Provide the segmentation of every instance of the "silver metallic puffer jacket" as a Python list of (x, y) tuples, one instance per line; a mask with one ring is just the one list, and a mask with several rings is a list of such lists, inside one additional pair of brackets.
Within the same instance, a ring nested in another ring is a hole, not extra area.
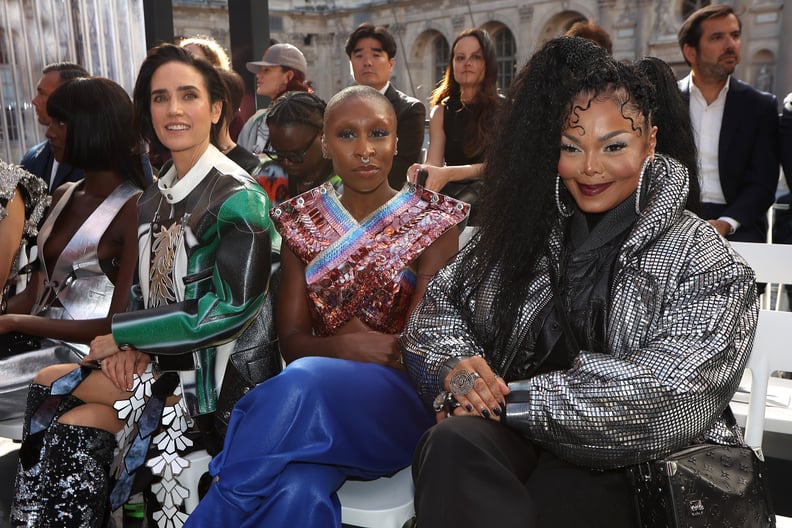
[[(614, 274), (607, 337), (609, 355), (581, 351), (568, 371), (556, 371), (510, 383), (512, 403), (507, 403), (506, 424), (569, 462), (592, 468), (615, 468), (658, 458), (685, 446), (703, 440), (735, 445), (743, 443), (738, 428), (728, 426), (722, 415), (737, 387), (752, 345), (759, 311), (753, 272), (708, 223), (683, 209), (688, 188), (686, 171), (677, 161), (657, 155), (653, 164), (648, 200), (619, 253)], [(473, 300), (474, 320), (464, 321), (448, 295), (457, 270), (458, 258), (435, 277), (400, 338), (405, 362), (423, 400), (429, 404), (442, 388), (441, 369), (450, 358), (482, 355), (501, 375), (519, 349), (533, 359), (534, 337), (530, 331), (532, 322), (550, 300), (548, 258), (539, 263), (543, 271), (531, 286), (507, 347), (503, 350), (484, 351), (473, 335), (487, 335), (491, 330), (489, 315), (495, 295), (495, 283)], [(550, 240), (553, 267), (557, 268), (563, 230), (560, 221)]]

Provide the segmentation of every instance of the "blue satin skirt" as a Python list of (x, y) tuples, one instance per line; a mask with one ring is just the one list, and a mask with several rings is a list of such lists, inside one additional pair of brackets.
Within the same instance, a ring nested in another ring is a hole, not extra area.
[(374, 364), (322, 357), (306, 357), (291, 363), (281, 373), (258, 386), (243, 397), (234, 408), (223, 449), (211, 462), (209, 468), (214, 481), (209, 491), (189, 518), (185, 526), (285, 527), (290, 526), (325, 528), (341, 525), (340, 506), (336, 492), (347, 478), (373, 479), (392, 474), (411, 463), (414, 449), (421, 436), (435, 421), (420, 401), (405, 372)]

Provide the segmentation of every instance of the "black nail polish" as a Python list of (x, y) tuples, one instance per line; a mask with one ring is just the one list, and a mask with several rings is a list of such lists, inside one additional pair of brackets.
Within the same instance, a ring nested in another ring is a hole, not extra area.
[(466, 403), (465, 408), (468, 412), (472, 412), (473, 408), (471, 404), (467, 404)]
[(499, 407), (495, 407), (493, 408), (493, 412), (496, 416), (500, 416), (501, 414), (501, 410)]
[(488, 409), (483, 409), (482, 412), (483, 417), (487, 419), (489, 419), (491, 415)]

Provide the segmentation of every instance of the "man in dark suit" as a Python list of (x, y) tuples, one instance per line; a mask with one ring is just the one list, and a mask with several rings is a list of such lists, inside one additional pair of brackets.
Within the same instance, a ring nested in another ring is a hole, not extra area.
[(781, 117), (779, 133), (780, 137), (781, 163), (787, 183), (792, 193), (792, 91), (785, 97), (783, 111)]
[(345, 50), (349, 58), (355, 80), (359, 84), (373, 87), (385, 95), (394, 107), (397, 119), (397, 135), (398, 139), (397, 152), (388, 178), (391, 186), (398, 190), (405, 184), (407, 169), (411, 164), (421, 161), (420, 157), (424, 136), (426, 108), (418, 99), (411, 97), (396, 89), (389, 81), (394, 65), (397, 48), (394, 38), (385, 27), (363, 22), (349, 37), (345, 45)]
[[(65, 164), (60, 164), (55, 160), (50, 148), (49, 142), (45, 140), (28, 150), (23, 157), (20, 164), (30, 172), (37, 175), (47, 182), (50, 194), (60, 185), (65, 182), (78, 180), (84, 177), (83, 171)], [(77, 78), (91, 76), (83, 67), (73, 63), (64, 62), (47, 65), (42, 72), (42, 76), (37, 85), (37, 93), (32, 102), (40, 124), (45, 126), (49, 126), (50, 118), (47, 112), (47, 102), (50, 94), (64, 82)]]
[(764, 242), (767, 238), (766, 212), (774, 201), (779, 172), (777, 100), (774, 95), (761, 92), (731, 76), (740, 59), (741, 22), (730, 6), (712, 4), (697, 10), (688, 17), (678, 33), (678, 40), (685, 60), (691, 67), (691, 73), (678, 84), (688, 100), (699, 156), (702, 191), (702, 217), (708, 220), (722, 236), (741, 241)]

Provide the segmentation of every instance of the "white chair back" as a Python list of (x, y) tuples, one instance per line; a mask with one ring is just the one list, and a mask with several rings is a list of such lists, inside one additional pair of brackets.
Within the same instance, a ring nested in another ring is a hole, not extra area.
[(792, 284), (792, 245), (784, 244), (774, 244), (739, 242), (731, 242), (732, 248), (740, 254), (753, 269), (756, 275), (757, 282), (768, 283), (762, 304), (763, 308), (770, 308), (770, 294), (772, 290), (772, 285), (778, 285), (778, 294), (776, 298), (775, 309), (779, 309), (783, 298), (783, 285)]
[(769, 379), (772, 373), (779, 371), (792, 372), (792, 354), (783, 344), (788, 342), (792, 336), (792, 312), (761, 310), (759, 316), (756, 334), (753, 346), (747, 365), (751, 375), (751, 386), (748, 411), (746, 419), (745, 438), (747, 445), (756, 448), (761, 447), (764, 429), (767, 392)]
[(741, 255), (754, 270), (756, 274), (757, 281), (772, 283), (792, 284), (792, 245), (782, 244), (772, 244), (741, 242), (731, 242), (731, 246)]

